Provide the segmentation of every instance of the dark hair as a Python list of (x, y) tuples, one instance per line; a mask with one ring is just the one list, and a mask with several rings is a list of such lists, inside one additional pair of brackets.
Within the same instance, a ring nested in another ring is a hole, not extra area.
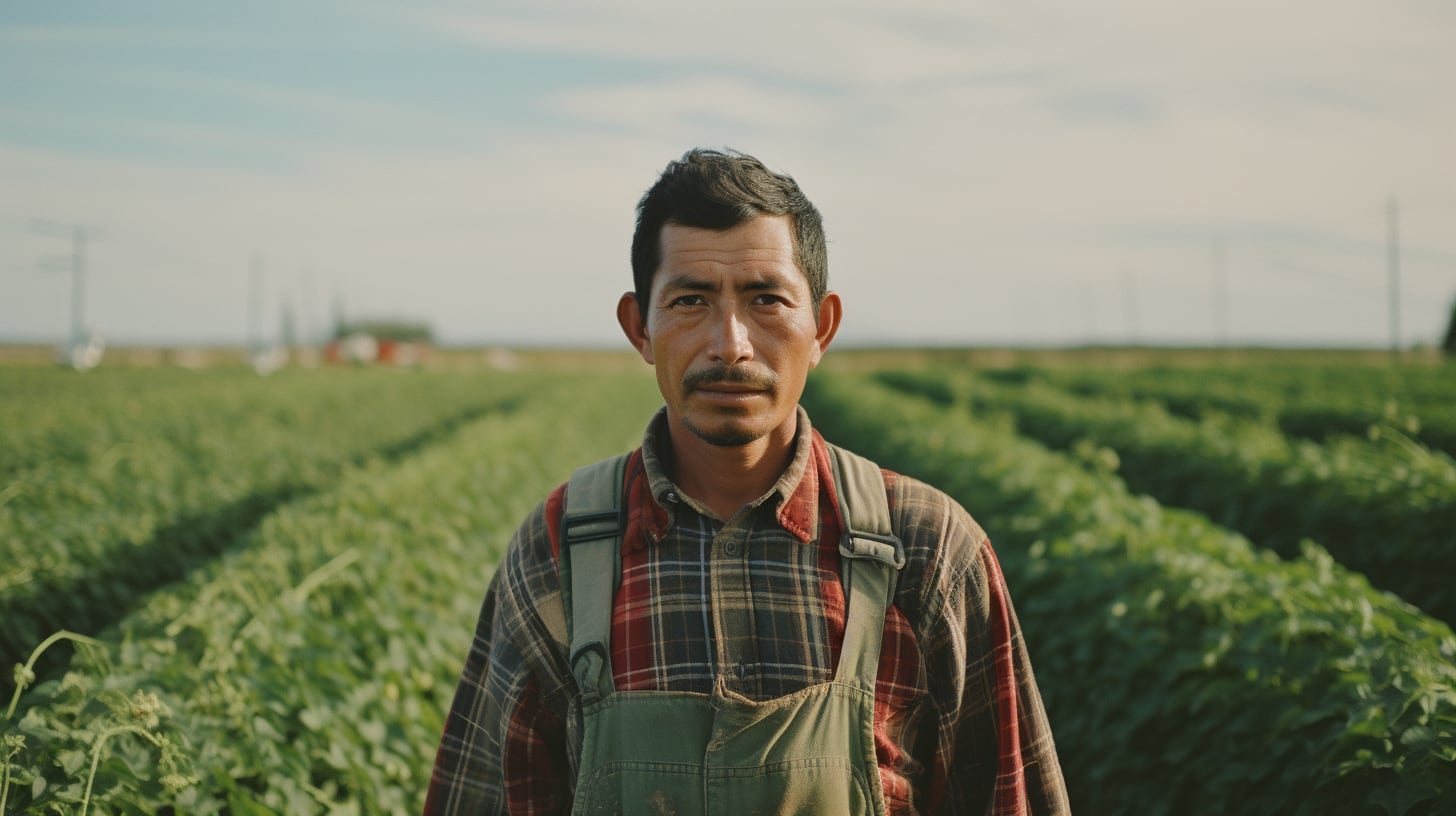
[(790, 176), (774, 173), (754, 157), (735, 151), (692, 149), (679, 160), (671, 162), (639, 201), (631, 254), (636, 298), (642, 314), (646, 316), (653, 277), (660, 262), (660, 238), (662, 227), (668, 222), (691, 227), (726, 230), (760, 215), (789, 215), (793, 230), (796, 265), (806, 277), (816, 312), (827, 291), (827, 253), (821, 215)]

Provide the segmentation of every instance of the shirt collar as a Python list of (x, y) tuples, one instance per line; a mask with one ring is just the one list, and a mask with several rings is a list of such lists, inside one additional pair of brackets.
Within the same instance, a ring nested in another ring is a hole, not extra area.
[[(629, 474), (631, 500), (627, 528), (626, 547), (632, 549), (663, 538), (673, 523), (675, 512), (689, 509), (681, 492), (669, 477), (666, 462), (670, 452), (666, 410), (664, 406), (653, 418), (644, 434), (639, 470)], [(777, 501), (776, 518), (779, 524), (803, 543), (814, 541), (821, 480), (828, 472), (828, 456), (824, 441), (812, 427), (806, 411), (799, 405), (793, 457), (771, 489), (752, 504), (758, 506), (770, 501)]]

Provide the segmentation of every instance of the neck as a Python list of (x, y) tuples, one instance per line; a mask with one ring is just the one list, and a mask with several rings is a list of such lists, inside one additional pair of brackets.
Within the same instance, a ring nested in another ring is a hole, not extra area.
[(746, 505), (764, 495), (780, 477), (793, 457), (797, 416), (761, 438), (742, 446), (725, 447), (709, 444), (671, 418), (668, 423), (673, 455), (673, 478), (681, 490), (726, 522)]

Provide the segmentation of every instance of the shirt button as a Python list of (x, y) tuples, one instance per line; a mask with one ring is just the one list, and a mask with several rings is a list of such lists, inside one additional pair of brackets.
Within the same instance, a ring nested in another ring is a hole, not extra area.
[(735, 540), (726, 541), (723, 547), (723, 550), (726, 555), (732, 557), (739, 556), (741, 549), (740, 543)]
[(666, 495), (667, 501), (674, 503), (678, 502), (678, 496), (675, 492), (669, 491)]

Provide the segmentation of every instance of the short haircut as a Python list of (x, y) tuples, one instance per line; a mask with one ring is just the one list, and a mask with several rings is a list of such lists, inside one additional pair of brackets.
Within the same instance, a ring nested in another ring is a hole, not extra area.
[(827, 292), (827, 252), (821, 215), (790, 176), (772, 172), (755, 157), (732, 150), (693, 149), (668, 164), (657, 181), (639, 200), (631, 251), (636, 300), (645, 319), (653, 278), (661, 261), (661, 230), (666, 223), (717, 230), (727, 230), (760, 215), (789, 215), (794, 239), (794, 261), (807, 280), (816, 313)]

